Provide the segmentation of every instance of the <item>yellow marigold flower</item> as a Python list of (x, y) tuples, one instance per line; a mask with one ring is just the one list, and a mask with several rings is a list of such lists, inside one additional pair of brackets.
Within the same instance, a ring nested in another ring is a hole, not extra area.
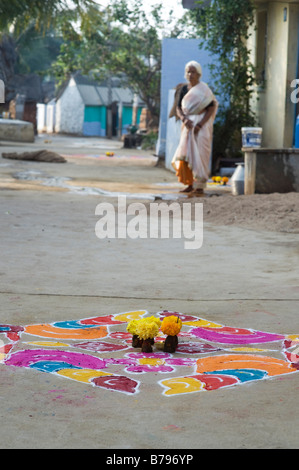
[(138, 334), (136, 332), (136, 328), (139, 320), (134, 320), (130, 321), (127, 327), (127, 331), (133, 335), (134, 335)]
[(148, 321), (148, 319), (143, 319), (138, 321), (138, 323), (136, 327), (136, 333), (140, 339), (146, 339), (153, 338), (158, 335), (159, 330), (159, 326), (156, 321)]
[(140, 339), (153, 338), (158, 335), (159, 329), (161, 325), (161, 321), (157, 318), (153, 316), (141, 319), (133, 320), (129, 323), (127, 327), (127, 331), (133, 335), (138, 335)]
[(152, 322), (156, 323), (159, 328), (160, 328), (161, 324), (161, 322), (159, 318), (152, 316), (150, 317), (148, 317), (143, 320), (145, 320), (151, 323)]
[(179, 317), (175, 316), (169, 316), (164, 318), (162, 322), (161, 329), (163, 333), (170, 336), (174, 336), (178, 334), (180, 331), (182, 327), (182, 322)]

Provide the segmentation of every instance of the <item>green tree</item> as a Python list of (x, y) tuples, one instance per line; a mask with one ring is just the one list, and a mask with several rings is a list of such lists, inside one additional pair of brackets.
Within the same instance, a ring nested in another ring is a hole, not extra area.
[(163, 26), (161, 19), (162, 4), (153, 9), (148, 17), (141, 8), (141, 0), (136, 1), (132, 9), (129, 9), (126, 2), (124, 0), (113, 3), (113, 15), (116, 21), (114, 26), (111, 27), (111, 53), (106, 56), (107, 64), (112, 73), (122, 75), (125, 83), (131, 87), (136, 92), (146, 104), (150, 112), (153, 119), (153, 125), (158, 125), (160, 105), (161, 50), (161, 40), (158, 35), (158, 32)]
[[(61, 13), (70, 9), (70, 2), (66, 0), (1, 0), (0, 7), (0, 32), (8, 32), (11, 26), (13, 25), (14, 29), (20, 32), (34, 21), (38, 29), (46, 29), (55, 22)], [(94, 3), (93, 0), (72, 0), (72, 4), (77, 11), (80, 12), (88, 5)]]
[(58, 54), (62, 43), (62, 39), (56, 36), (52, 29), (48, 30), (44, 34), (37, 30), (34, 23), (26, 29), (23, 34), (19, 35), (14, 42), (17, 61), (16, 59), (15, 71), (17, 74), (38, 73), (42, 75), (47, 73), (53, 61), (56, 60)]
[(72, 0), (72, 4), (66, 0), (1, 0), (0, 5), (0, 77), (7, 85), (13, 77), (15, 73), (28, 73), (33, 71), (46, 70), (58, 52), (59, 39), (53, 33), (53, 28), (67, 13), (77, 17), (84, 12), (86, 7), (94, 3), (93, 0)]
[[(79, 70), (84, 74), (91, 75), (98, 80), (102, 80), (114, 75), (119, 77), (124, 85), (129, 87), (140, 96), (149, 110), (153, 119), (152, 126), (158, 126), (160, 101), (161, 55), (162, 40), (163, 35), (171, 35), (177, 37), (185, 32), (185, 28), (179, 22), (175, 21), (170, 11), (169, 18), (163, 19), (163, 2), (157, 5), (147, 14), (143, 11), (143, 0), (134, 0), (129, 3), (125, 0), (112, 0), (107, 8), (103, 9), (91, 4), (81, 16), (80, 28), (71, 21), (64, 22), (62, 31), (64, 42), (57, 60), (53, 65), (53, 72), (60, 83), (69, 77), (74, 71)], [(168, 33), (167, 28), (170, 23), (174, 25)]]
[(255, 117), (250, 107), (250, 99), (253, 92), (253, 87), (255, 80), (255, 70), (250, 61), (250, 52), (247, 42), (249, 35), (249, 27), (254, 23), (254, 6), (252, 0), (213, 0), (210, 5), (203, 7), (202, 2), (197, 2), (199, 7), (189, 12), (201, 38), (201, 45), (207, 48), (215, 57), (215, 61), (210, 67), (214, 90), (220, 99), (220, 106), (215, 126), (214, 141), (214, 155), (224, 157), (227, 153), (232, 156), (241, 149), (241, 127), (255, 125)]

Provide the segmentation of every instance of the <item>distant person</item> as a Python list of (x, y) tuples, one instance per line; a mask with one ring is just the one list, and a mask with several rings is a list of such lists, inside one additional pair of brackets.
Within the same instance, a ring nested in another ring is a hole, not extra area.
[(202, 70), (200, 64), (194, 60), (186, 64), (185, 69), (185, 78), (188, 80), (188, 84), (181, 84), (177, 86), (174, 106), (170, 114), (170, 117), (175, 114), (182, 122), (180, 141), (173, 158), (172, 163), (179, 181), (188, 186), (180, 192), (189, 193), (189, 196), (203, 196), (210, 169), (209, 165), (211, 154), (213, 135), (213, 126), (218, 107), (218, 103), (214, 95), (209, 87), (206, 83), (200, 81), (202, 74)]

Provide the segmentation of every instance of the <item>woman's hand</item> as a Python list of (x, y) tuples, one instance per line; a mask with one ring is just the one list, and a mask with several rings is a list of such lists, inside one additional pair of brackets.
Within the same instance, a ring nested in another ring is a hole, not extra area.
[(193, 122), (187, 118), (184, 118), (183, 122), (184, 124), (187, 128), (187, 129), (191, 130), (193, 127)]
[(202, 127), (202, 126), (199, 122), (194, 128), (194, 134), (197, 135), (200, 130)]

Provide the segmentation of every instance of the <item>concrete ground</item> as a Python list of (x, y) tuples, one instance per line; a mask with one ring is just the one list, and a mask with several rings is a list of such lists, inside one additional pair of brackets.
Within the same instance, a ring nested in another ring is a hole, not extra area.
[[(23, 325), (79, 319), (144, 309), (151, 314), (166, 309), (197, 316), (232, 327), (248, 328), (287, 335), (299, 333), (298, 235), (249, 230), (231, 226), (224, 227), (204, 223), (204, 244), (199, 250), (186, 250), (181, 239), (100, 239), (95, 236), (95, 225), (99, 218), (94, 211), (99, 202), (110, 202), (116, 205), (118, 192), (125, 194), (133, 201), (152, 201), (156, 197), (177, 197), (178, 186), (174, 174), (156, 165), (156, 160), (149, 151), (122, 149), (119, 142), (84, 138), (38, 136), (34, 144), (0, 143), (0, 152), (19, 152), (46, 148), (67, 156), (67, 164), (27, 162), (0, 158), (1, 235), (0, 294), (0, 324)], [(1, 418), (0, 447), (4, 449), (39, 448), (157, 449), (297, 448), (299, 443), (298, 406), (299, 373), (289, 374), (210, 392), (185, 394), (168, 397), (164, 396), (158, 381), (165, 377), (162, 373), (140, 374), (140, 392), (133, 396), (94, 387), (50, 374), (0, 364), (0, 414)], [(115, 158), (104, 157), (107, 150), (115, 151)]]

